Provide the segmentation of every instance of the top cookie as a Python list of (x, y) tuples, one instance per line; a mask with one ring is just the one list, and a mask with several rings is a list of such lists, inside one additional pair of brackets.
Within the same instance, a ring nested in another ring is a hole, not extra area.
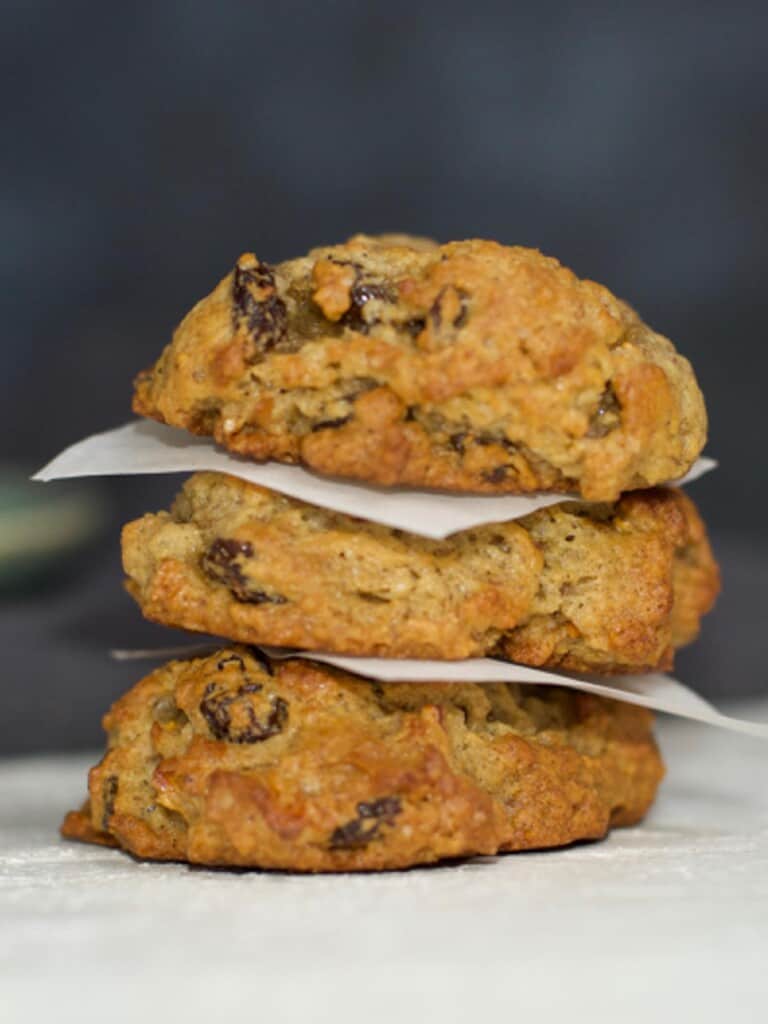
[(375, 483), (491, 493), (571, 492), (592, 500), (615, 500), (622, 491), (646, 487), (682, 476), (700, 453), (707, 434), (704, 402), (688, 361), (602, 285), (578, 279), (571, 271), (535, 250), (476, 240), (437, 245), (405, 236), (355, 237), (345, 244), (313, 250), (308, 256), (271, 266), (246, 253), (227, 277), (186, 316), (155, 366), (137, 377), (134, 411), (215, 439), (223, 446), (254, 459), (299, 462), (319, 472)]

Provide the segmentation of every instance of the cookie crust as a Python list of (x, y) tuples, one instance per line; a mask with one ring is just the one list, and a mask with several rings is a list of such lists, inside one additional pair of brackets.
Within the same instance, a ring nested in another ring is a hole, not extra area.
[(225, 474), (199, 473), (187, 480), (171, 511), (144, 516), (123, 528), (122, 547), (128, 588), (147, 618), (170, 626), (219, 635), (235, 641), (359, 655), (455, 659), (492, 654), (530, 665), (600, 673), (635, 672), (670, 667), (674, 649), (693, 639), (718, 590), (718, 571), (701, 521), (691, 501), (681, 491), (664, 489), (630, 493), (614, 504), (563, 503), (515, 521), (481, 527), (435, 541), (311, 506)]
[(313, 250), (308, 256), (271, 267), (252, 254), (242, 255), (231, 273), (185, 317), (157, 364), (136, 378), (135, 412), (213, 438), (228, 449), (255, 459), (302, 463), (318, 472), (377, 483), (490, 493), (518, 493), (545, 490), (573, 493), (591, 500), (615, 500), (621, 492), (674, 480), (686, 472), (703, 448), (707, 424), (703, 399), (688, 361), (603, 286), (582, 279), (539, 251), (477, 239), (438, 246), (397, 236), (357, 236), (344, 244)]
[(560, 846), (579, 840), (600, 838), (612, 827), (639, 822), (652, 802), (664, 770), (651, 733), (652, 714), (644, 709), (562, 689), (511, 684), (377, 684), (302, 660), (273, 663), (252, 649), (235, 646), (194, 660), (172, 662), (151, 673), (112, 706), (103, 723), (109, 735), (108, 750), (89, 776), (89, 801), (66, 817), (61, 830), (66, 837), (117, 846), (139, 857), (207, 865), (270, 868), (314, 872), (394, 869), (472, 855)]

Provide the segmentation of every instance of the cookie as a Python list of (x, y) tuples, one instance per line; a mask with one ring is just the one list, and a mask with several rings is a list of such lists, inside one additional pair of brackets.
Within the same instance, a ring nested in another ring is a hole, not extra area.
[(673, 649), (693, 639), (718, 590), (718, 574), (701, 520), (689, 499), (681, 491), (661, 489), (628, 494), (615, 504), (566, 503), (546, 508), (519, 520), (471, 529), (438, 542), (305, 504), (228, 475), (200, 472), (188, 480), (170, 512), (147, 515), (123, 528), (123, 561), (128, 587), (146, 617), (166, 625), (219, 635), (235, 641), (362, 655), (449, 659), (495, 655), (532, 665), (592, 672), (636, 672), (671, 665)]
[(139, 857), (201, 864), (309, 871), (343, 871), (403, 868), (447, 858), (558, 846), (605, 835), (610, 827), (637, 823), (652, 802), (664, 770), (651, 733), (652, 716), (647, 710), (558, 688), (495, 684), (377, 684), (302, 659), (272, 663), (256, 650), (240, 647), (220, 650), (208, 657), (172, 662), (154, 671), (117, 702), (103, 720), (110, 739), (105, 756), (89, 774), (89, 803), (66, 817), (62, 830), (66, 837), (118, 846)]
[(539, 251), (476, 240), (442, 245), (396, 236), (356, 237), (345, 244), (314, 250), (308, 256), (271, 266), (249, 253), (241, 256), (232, 272), (186, 316), (156, 365), (136, 379), (135, 412), (216, 439), (222, 446), (253, 459), (301, 463), (321, 473), (376, 483), (490, 493), (567, 492), (593, 500), (616, 500), (621, 492), (674, 480), (686, 472), (705, 445), (706, 408), (689, 363), (606, 288), (582, 279)]

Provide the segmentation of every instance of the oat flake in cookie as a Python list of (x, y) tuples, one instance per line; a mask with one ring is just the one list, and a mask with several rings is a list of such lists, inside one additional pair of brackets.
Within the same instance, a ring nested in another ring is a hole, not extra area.
[(455, 659), (492, 654), (530, 665), (599, 673), (634, 672), (670, 667), (674, 650), (693, 639), (718, 590), (718, 573), (703, 525), (691, 501), (680, 490), (662, 489), (629, 493), (618, 502), (595, 505), (571, 502), (548, 507), (518, 520), (465, 530), (439, 542), (309, 505), (224, 474), (199, 473), (189, 479), (169, 512), (146, 515), (123, 528), (123, 560), (130, 590), (146, 617), (163, 624), (218, 635), (237, 641), (367, 656)]
[(203, 658), (172, 662), (151, 673), (112, 706), (103, 723), (109, 735), (107, 753), (89, 775), (89, 798), (82, 810), (68, 814), (61, 830), (66, 837), (120, 847), (139, 857), (201, 864), (313, 871), (377, 870), (408, 867), (448, 858), (556, 846), (604, 836), (610, 827), (639, 822), (652, 802), (664, 770), (651, 733), (652, 715), (647, 710), (559, 688), (493, 684), (378, 684), (303, 660), (271, 662), (254, 649), (232, 646)]
[(538, 251), (476, 240), (438, 246), (417, 238), (357, 236), (345, 244), (314, 250), (308, 256), (272, 266), (250, 253), (242, 256), (230, 274), (186, 316), (157, 364), (136, 379), (134, 411), (215, 439), (229, 449), (255, 459), (302, 463), (316, 471), (376, 483), (492, 493), (516, 493), (546, 490), (572, 492), (593, 500), (615, 500), (621, 492), (675, 479), (685, 473), (703, 448), (706, 432), (705, 406), (689, 363), (606, 288), (582, 279)]

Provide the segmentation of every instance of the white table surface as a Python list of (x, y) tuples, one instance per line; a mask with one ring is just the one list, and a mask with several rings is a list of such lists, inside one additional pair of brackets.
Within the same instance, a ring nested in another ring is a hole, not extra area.
[[(81, 801), (88, 759), (74, 755), (0, 762), (0, 1021), (227, 1021), (375, 1022), (509, 1020), (522, 1013), (537, 1021), (717, 1021), (721, 1024), (768, 1021), (768, 743), (702, 726), (666, 719), (659, 727), (669, 773), (654, 811), (641, 827), (617, 832), (606, 841), (558, 851), (479, 860), (453, 866), (377, 875), (298, 876), (276, 873), (214, 871), (137, 863), (121, 853), (62, 841), (55, 832), (63, 812)], [(731, 711), (768, 720), (768, 702)]]

